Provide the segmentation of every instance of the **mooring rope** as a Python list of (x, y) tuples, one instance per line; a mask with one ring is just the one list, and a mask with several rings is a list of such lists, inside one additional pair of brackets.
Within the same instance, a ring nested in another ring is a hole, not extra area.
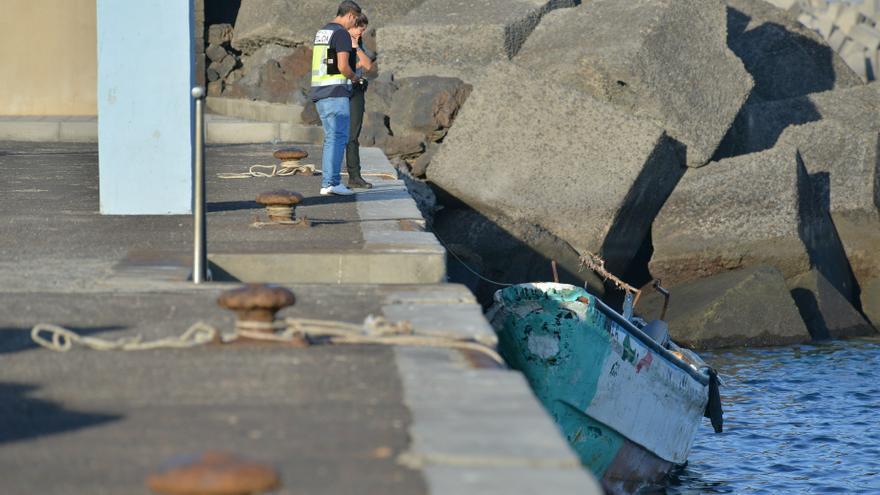
[(223, 179), (245, 179), (257, 177), (269, 178), (272, 177), (283, 177), (292, 176), (296, 174), (307, 175), (315, 175), (317, 171), (315, 165), (309, 164), (301, 164), (296, 161), (287, 161), (277, 165), (262, 165), (258, 164), (250, 166), (247, 172), (218, 173), (217, 177)]
[[(234, 332), (224, 335), (214, 327), (204, 322), (197, 322), (179, 336), (144, 341), (141, 335), (112, 340), (80, 335), (72, 330), (57, 325), (41, 323), (32, 328), (31, 335), (33, 341), (44, 348), (59, 352), (67, 352), (76, 344), (98, 351), (135, 351), (168, 348), (190, 348), (216, 342), (230, 343), (243, 338), (281, 343), (289, 343), (298, 338), (305, 337), (318, 344), (407, 346), (412, 347), (429, 347), (466, 350), (482, 353), (499, 364), (504, 364), (503, 358), (492, 348), (471, 338), (449, 333), (416, 333), (409, 321), (390, 322), (384, 318), (369, 315), (361, 325), (337, 321), (290, 318), (275, 322), (237, 322)], [(279, 333), (268, 333), (264, 330), (282, 331)], [(42, 334), (50, 334), (46, 339)]]

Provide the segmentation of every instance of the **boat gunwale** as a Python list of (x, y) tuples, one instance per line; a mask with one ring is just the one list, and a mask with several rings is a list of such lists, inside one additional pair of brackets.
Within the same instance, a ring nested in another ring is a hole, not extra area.
[[(667, 360), (673, 365), (684, 371), (703, 386), (709, 386), (709, 376), (697, 370), (690, 365), (673, 354), (617, 312), (608, 306), (601, 299), (585, 290), (592, 297), (600, 311), (620, 326), (625, 331), (641, 342), (644, 345)], [(580, 287), (568, 284), (545, 282), (540, 283), (530, 283), (518, 284), (510, 287), (522, 287), (531, 286), (537, 288), (542, 285), (559, 286), (565, 286), (580, 289)], [(506, 289), (501, 289), (500, 292)]]

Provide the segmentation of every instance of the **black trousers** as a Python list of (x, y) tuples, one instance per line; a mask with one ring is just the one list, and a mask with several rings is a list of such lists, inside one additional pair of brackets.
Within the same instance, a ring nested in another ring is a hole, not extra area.
[(365, 91), (355, 88), (350, 99), (350, 120), (349, 139), (346, 148), (346, 162), (349, 178), (360, 176), (361, 170), (361, 166), (359, 152), (359, 137), (362, 127), (365, 108)]

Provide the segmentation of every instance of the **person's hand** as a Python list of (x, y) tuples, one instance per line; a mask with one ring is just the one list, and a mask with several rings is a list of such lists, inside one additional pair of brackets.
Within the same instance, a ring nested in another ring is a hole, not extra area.
[(358, 33), (349, 33), (351, 34), (352, 44), (352, 48), (357, 49), (359, 45), (360, 34)]

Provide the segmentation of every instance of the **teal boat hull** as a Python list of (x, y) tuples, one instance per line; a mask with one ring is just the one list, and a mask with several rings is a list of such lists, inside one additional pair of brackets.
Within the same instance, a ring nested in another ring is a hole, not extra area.
[(595, 474), (611, 493), (630, 493), (641, 484), (657, 482), (675, 465), (685, 462), (708, 400), (708, 376), (702, 371), (679, 359), (583, 289), (567, 284), (520, 284), (500, 291), (489, 314), (499, 338), (499, 350), (510, 366), (523, 372), (537, 396), (555, 420), (583, 464)]

